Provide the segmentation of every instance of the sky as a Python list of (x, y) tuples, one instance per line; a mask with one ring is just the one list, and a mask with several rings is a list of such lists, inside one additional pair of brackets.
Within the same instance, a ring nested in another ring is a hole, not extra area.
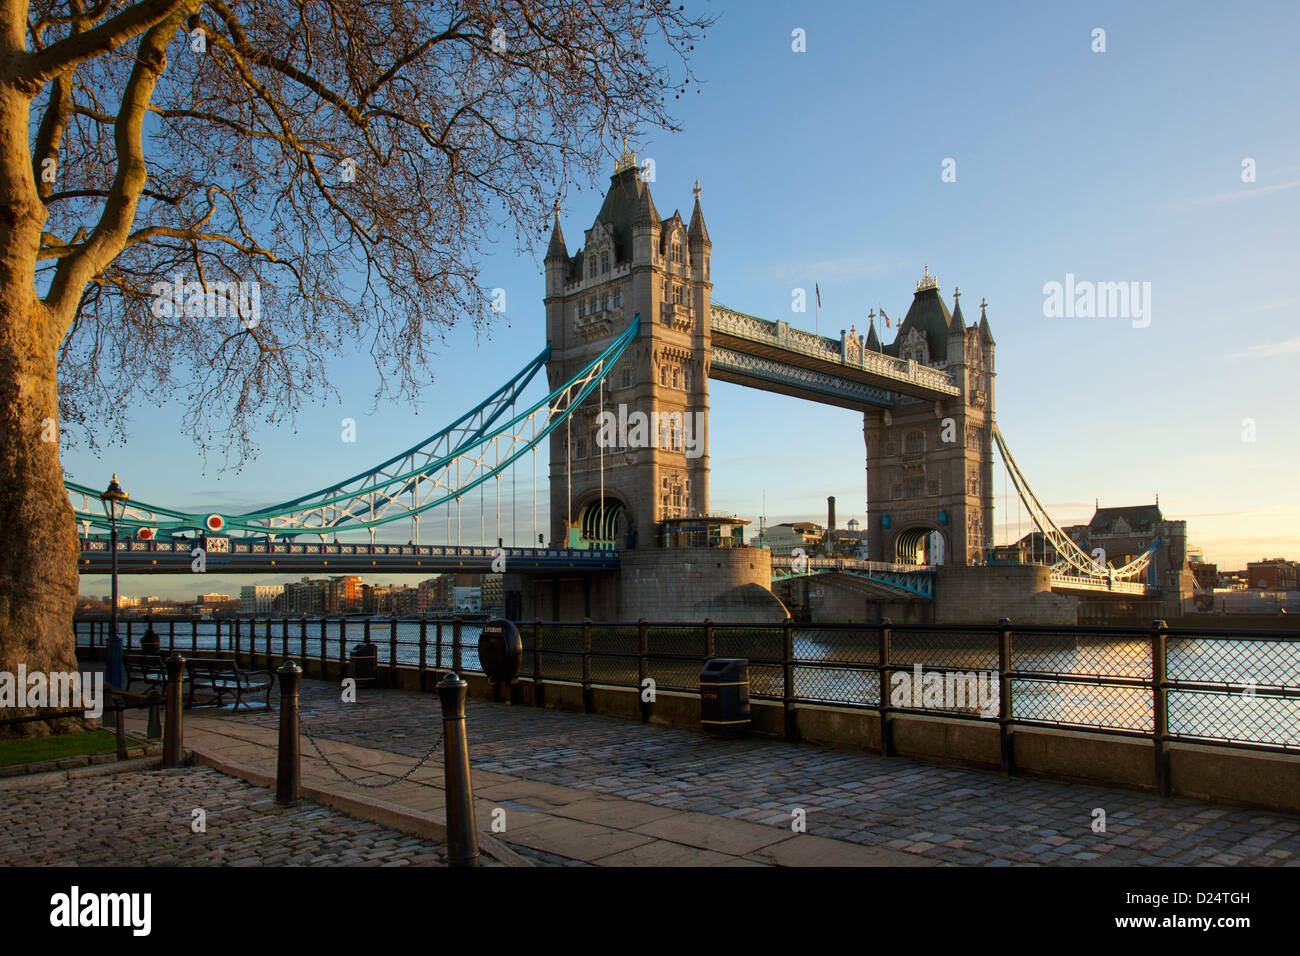
[[(834, 336), (853, 325), (863, 332), (872, 307), (901, 319), (927, 263), (949, 305), (958, 285), (968, 324), (985, 297), (996, 348), (997, 422), (1033, 488), (1060, 525), (1086, 521), (1095, 507), (1159, 502), (1167, 518), (1187, 520), (1190, 542), (1225, 569), (1265, 556), (1300, 558), (1300, 432), (1295, 383), (1300, 366), (1300, 126), (1296, 122), (1300, 4), (1278, 3), (840, 3), (712, 2), (693, 5), (720, 18), (693, 55), (701, 86), (670, 105), (683, 130), (635, 141), (639, 159), (654, 159), (653, 197), (661, 215), (689, 214), (697, 178), (713, 249), (714, 302)], [(430, 368), (435, 381), (417, 405), (373, 403), (376, 376), (364, 352), (330, 369), (341, 399), (301, 411), (293, 425), (260, 430), (258, 456), (235, 471), (203, 459), (183, 429), (179, 404), (136, 408), (126, 436), (101, 435), (102, 459), (82, 448), (64, 451), (69, 478), (100, 488), (115, 470), (134, 499), (204, 512), (245, 510), (289, 498), (367, 468), (414, 443), (487, 395), (544, 346), (542, 255), (518, 256), (512, 232), (484, 252), (483, 283), (506, 291), (506, 311), (488, 331), (459, 328)], [(765, 496), (767, 521), (825, 520), (826, 496), (836, 495), (839, 522), (865, 518), (865, 466), (861, 414), (719, 382), (710, 382), (711, 510), (758, 520)], [(1083, 282), (1135, 282), (1150, 292), (1146, 318), (1051, 316), (1045, 285)], [(253, 577), (124, 578), (123, 593), (185, 596), (255, 583)], [(607, 179), (568, 196), (560, 219), (572, 254), (593, 222)], [(997, 466), (996, 541), (1015, 539), (1031, 527), (1012, 490), (1003, 508), (1005, 473)], [(518, 541), (525, 544), (532, 523), (530, 470), (518, 476)], [(793, 289), (821, 289), (821, 312), (791, 313)], [(341, 419), (357, 420), (356, 442), (341, 441)], [(106, 593), (105, 578), (87, 578), (82, 593)], [(478, 518), (461, 528), (466, 541), (477, 538)]]

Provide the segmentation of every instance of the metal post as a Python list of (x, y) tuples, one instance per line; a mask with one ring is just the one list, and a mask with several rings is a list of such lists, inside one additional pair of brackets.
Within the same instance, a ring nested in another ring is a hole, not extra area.
[(307, 618), (305, 613), (300, 620), (300, 656), (304, 663), (304, 673), (308, 658)]
[(280, 687), (280, 715), (276, 786), (276, 804), (283, 806), (294, 804), (300, 799), (301, 768), (299, 742), (299, 686), (303, 670), (293, 661), (285, 661), (276, 671)]
[(435, 669), (441, 670), (443, 653), (442, 648), (443, 641), (442, 636), (443, 632), (442, 627), (442, 620), (436, 621), (435, 646)]
[(110, 626), (107, 680), (108, 687), (123, 688), (126, 682), (122, 643), (118, 628), (118, 607), (119, 603), (117, 546), (118, 540), (115, 515), (111, 519), (111, 593)]
[(427, 664), (427, 619), (421, 618), (419, 625), (419, 677), (418, 684), (420, 692), (424, 692), (426, 688), (425, 679)]
[(346, 617), (339, 618), (339, 640), (340, 644), (339, 653), (339, 680), (342, 681), (346, 675), (345, 667), (346, 661), (346, 631), (347, 621)]
[(148, 711), (148, 720), (146, 732), (147, 738), (151, 740), (159, 740), (162, 736), (162, 730), (160, 710), (160, 704), (156, 698), (149, 704)]
[(389, 687), (397, 687), (397, 638), (398, 620), (394, 615), (390, 622), (390, 635), (389, 648), (390, 652)]
[(166, 708), (164, 730), (163, 768), (174, 768), (182, 765), (183, 728), (182, 723), (182, 693), (185, 665), (185, 657), (174, 652), (166, 661)]
[[(222, 650), (221, 635), (221, 624), (220, 619), (214, 619), (215, 649), (217, 656), (220, 656)], [(196, 630), (199, 622), (193, 622), (192, 625)]]
[(286, 616), (282, 621), (282, 662), (287, 661), (288, 657), (289, 627), (288, 619)]
[(1000, 628), (998, 652), (999, 660), (999, 724), (1001, 759), (1003, 773), (1016, 774), (1014, 735), (1012, 720), (1013, 711), (1011, 674), (1012, 670), (1012, 626), (1009, 618), (1001, 618), (998, 623)]
[(1167, 747), (1168, 733), (1167, 629), (1167, 623), (1163, 620), (1154, 620), (1152, 624), (1151, 649), (1153, 704), (1153, 735), (1155, 788), (1159, 796), (1166, 797), (1170, 795), (1169, 762)]
[(889, 757), (894, 754), (892, 727), (892, 707), (890, 699), (890, 664), (892, 633), (892, 620), (887, 617), (882, 617), (879, 622), (878, 659), (877, 665), (879, 686), (880, 756)]
[(704, 621), (705, 639), (705, 655), (706, 659), (713, 659), (716, 655), (716, 647), (714, 631), (714, 623), (711, 618)]
[(479, 865), (479, 856), (465, 722), (465, 706), (468, 684), (455, 673), (449, 673), (437, 685), (442, 714), (447, 836), (447, 856), (449, 865), (465, 867)]
[(458, 617), (453, 618), (452, 651), (452, 671), (458, 675), (462, 669), (462, 620)]
[(320, 647), (319, 651), (320, 669), (320, 680), (327, 680), (327, 664), (328, 660), (327, 649), (327, 620), (323, 616), (320, 621)]
[[(119, 697), (116, 701), (116, 708), (114, 712), (116, 743), (116, 755), (119, 760), (126, 759), (127, 755), (125, 721), (124, 700)], [(107, 696), (110, 701), (115, 695), (110, 692)]]
[(582, 687), (583, 713), (590, 713), (592, 709), (592, 697), (590, 664), (591, 642), (591, 622), (589, 618), (584, 618), (581, 634), (582, 642)]
[(794, 706), (794, 680), (793, 669), (794, 661), (793, 638), (793, 620), (787, 616), (782, 626), (782, 653), (783, 665), (782, 698), (784, 722), (784, 733), (786, 741), (796, 741), (798, 737), (797, 721)]
[(541, 623), (539, 619), (534, 621), (533, 664), (534, 698), (533, 702), (534, 706), (543, 707), (545, 702), (545, 692), (542, 669), (542, 644)]
[(653, 705), (645, 698), (646, 686), (646, 680), (648, 676), (648, 624), (644, 618), (639, 620), (637, 625), (638, 647), (638, 693), (640, 718), (642, 723), (648, 723)]
[[(237, 617), (233, 620), (233, 628), (234, 654), (237, 664), (240, 663), (242, 628), (242, 619)], [(251, 667), (251, 654), (250, 656), (249, 666)]]

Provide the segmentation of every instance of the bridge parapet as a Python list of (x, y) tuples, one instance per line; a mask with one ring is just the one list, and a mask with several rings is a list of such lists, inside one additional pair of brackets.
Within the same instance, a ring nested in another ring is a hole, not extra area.
[(961, 394), (960, 384), (950, 371), (926, 366), (911, 360), (905, 360), (864, 348), (850, 347), (847, 341), (829, 338), (791, 327), (785, 321), (770, 321), (715, 304), (711, 305), (710, 318), (712, 331), (748, 341), (811, 357), (821, 361), (861, 370), (900, 383), (912, 384), (943, 395), (954, 396)]

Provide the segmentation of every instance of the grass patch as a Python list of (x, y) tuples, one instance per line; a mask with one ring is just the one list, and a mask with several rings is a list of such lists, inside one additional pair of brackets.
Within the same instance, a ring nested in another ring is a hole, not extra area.
[(0, 740), (0, 767), (4, 767), (60, 759), (67, 757), (116, 752), (116, 736), (106, 730), (94, 730), (47, 737)]

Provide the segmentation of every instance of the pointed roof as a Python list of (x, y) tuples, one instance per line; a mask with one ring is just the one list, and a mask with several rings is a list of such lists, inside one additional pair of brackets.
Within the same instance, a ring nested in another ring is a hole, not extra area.
[(700, 241), (710, 243), (701, 208), (700, 197), (702, 190), (697, 179), (694, 189), (694, 206), (689, 225), (688, 236), (691, 241)]
[(559, 216), (559, 206), (557, 202), (554, 212), (554, 224), (547, 251), (546, 260), (558, 258), (568, 260), (567, 248), (562, 231)]
[(981, 304), (981, 317), (979, 325), (979, 329), (982, 337), (985, 342), (990, 345), (996, 345), (991, 333), (991, 328), (988, 322), (986, 314), (987, 304), (986, 300), (982, 299)]
[(1101, 508), (1097, 507), (1088, 527), (1091, 532), (1100, 534), (1109, 533), (1118, 519), (1122, 518), (1131, 530), (1139, 531), (1150, 530), (1165, 519), (1157, 503), (1149, 505)]
[(615, 245), (616, 261), (626, 261), (632, 257), (632, 227), (636, 225), (661, 222), (647, 185), (641, 177), (637, 166), (628, 164), (611, 175), (611, 185), (595, 221), (610, 225)]
[(897, 357), (903, 340), (915, 329), (926, 336), (930, 361), (947, 361), (947, 338), (953, 323), (953, 317), (939, 294), (936, 277), (929, 275), (927, 264), (925, 277), (917, 282), (917, 290), (912, 304), (900, 325), (895, 340), (885, 350), (887, 354)]
[(871, 350), (877, 352), (882, 352), (881, 346), (874, 323), (874, 309), (873, 316), (870, 320), (869, 331), (866, 340), (866, 347)]
[(951, 316), (951, 322), (953, 326), (965, 329), (964, 319), (960, 307), (960, 288), (954, 287), (954, 304)]

